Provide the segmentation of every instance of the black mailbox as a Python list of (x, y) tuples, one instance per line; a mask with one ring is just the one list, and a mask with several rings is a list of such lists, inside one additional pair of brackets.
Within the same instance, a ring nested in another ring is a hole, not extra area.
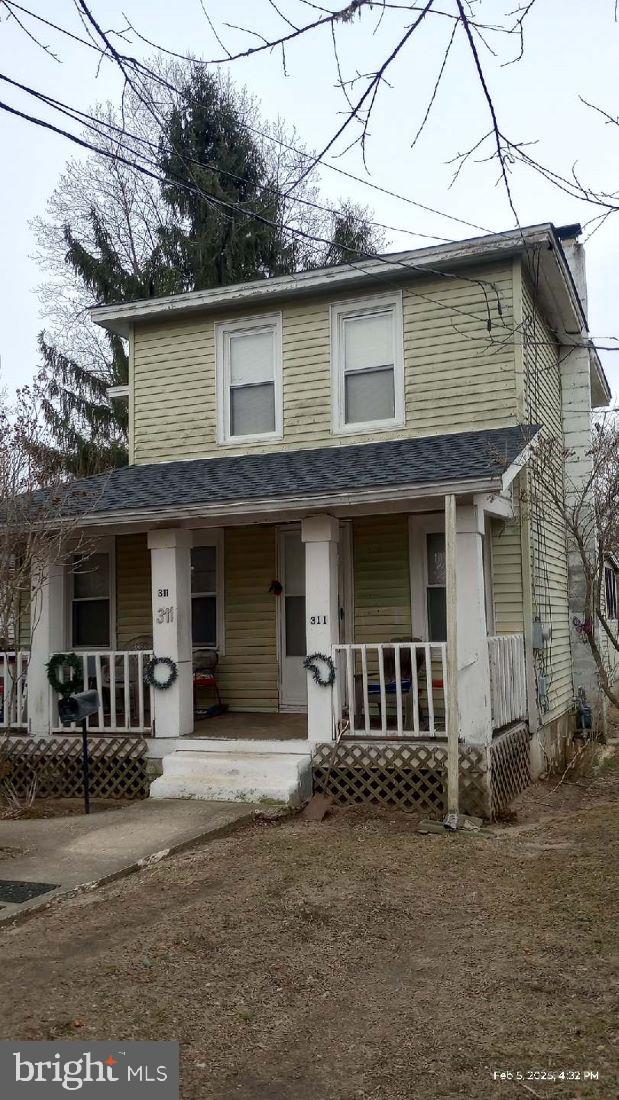
[(99, 696), (96, 690), (87, 690), (59, 699), (58, 704), (59, 717), (62, 724), (67, 725), (77, 722), (81, 722), (97, 712), (99, 705)]

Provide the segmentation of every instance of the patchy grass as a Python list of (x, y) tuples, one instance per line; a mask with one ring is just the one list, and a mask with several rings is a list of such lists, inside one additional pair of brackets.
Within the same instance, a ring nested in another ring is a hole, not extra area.
[[(31, 802), (26, 800), (20, 803), (7, 804), (0, 799), (0, 819), (23, 820), (52, 818), (84, 815), (84, 798), (40, 798)], [(90, 799), (90, 812), (94, 813), (123, 808), (127, 803), (120, 800), (104, 799)]]
[[(416, 834), (415, 821), (403, 815), (336, 814), (319, 824), (293, 820), (260, 824), (147, 869), (138, 875), (65, 903), (2, 933), (1, 1034), (15, 1038), (179, 1038), (182, 1052), (182, 1100), (356, 1100), (417, 1100), (519, 1096), (613, 1098), (617, 1093), (617, 1018), (612, 989), (613, 955), (616, 950), (617, 797), (619, 778), (616, 759), (593, 779), (535, 786), (520, 799), (514, 820), (496, 825), (493, 836)], [(494, 1081), (492, 1071), (598, 1071), (598, 1082)]]

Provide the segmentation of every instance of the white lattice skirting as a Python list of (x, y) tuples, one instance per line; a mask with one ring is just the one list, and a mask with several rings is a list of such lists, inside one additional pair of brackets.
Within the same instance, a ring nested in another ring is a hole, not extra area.
[[(83, 791), (82, 758), (82, 737), (68, 736), (37, 740), (19, 737), (8, 737), (0, 743), (0, 799), (6, 789), (21, 799), (34, 789), (36, 797), (57, 798), (80, 797)], [(149, 778), (147, 772), (147, 744), (143, 739), (135, 737), (88, 737), (90, 764), (90, 793), (93, 798), (126, 799), (140, 799), (149, 796)]]
[[(447, 779), (447, 743), (427, 741), (415, 743), (387, 742), (339, 742), (335, 747), (330, 743), (317, 745), (313, 759), (314, 792), (327, 794), (341, 804), (370, 804), (407, 811), (419, 811), (441, 817), (446, 811)], [(460, 744), (460, 804), (463, 812), (488, 818), (494, 817), (510, 803), (530, 782), (529, 753), (529, 736), (526, 727), (520, 726), (501, 734), (488, 746)]]

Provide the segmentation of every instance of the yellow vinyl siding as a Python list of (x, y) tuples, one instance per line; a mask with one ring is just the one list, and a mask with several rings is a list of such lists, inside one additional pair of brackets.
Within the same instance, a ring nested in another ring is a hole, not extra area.
[[(276, 531), (274, 527), (257, 526), (226, 529), (224, 543), (224, 609), (225, 655), (219, 660), (218, 677), (223, 699), (233, 710), (277, 711), (278, 705), (277, 629), (277, 598), (268, 592), (270, 581), (276, 577)], [(150, 555), (147, 546), (146, 533), (116, 537), (116, 569), (117, 647), (122, 650), (137, 636), (152, 635)]]
[[(550, 678), (549, 709), (541, 715), (543, 724), (552, 720), (569, 710), (573, 696), (569, 626), (567, 555), (565, 529), (560, 517), (536, 479), (529, 474), (528, 483), (533, 615), (552, 627), (552, 640), (542, 653), (536, 655), (536, 665)], [(547, 434), (562, 440), (561, 401), (561, 382), (559, 366), (558, 347), (541, 313), (534, 303), (534, 297), (528, 282), (523, 279), (524, 415), (527, 421), (540, 423)], [(558, 465), (556, 477), (563, 477), (563, 470)]]
[[(333, 435), (331, 400), (330, 298), (272, 306), (268, 312), (282, 311), (284, 440), (235, 445), (244, 452), (355, 443), (503, 425), (516, 423), (516, 399), (513, 343), (507, 336), (513, 320), (513, 281), (511, 264), (478, 268), (467, 278), (428, 277), (403, 287), (403, 310), (406, 423), (403, 428), (377, 433)], [(132, 438), (136, 463), (222, 455), (231, 452), (217, 444), (217, 428), (214, 325), (219, 321), (253, 314), (249, 306), (243, 311), (135, 326), (133, 364), (134, 380)]]
[(135, 639), (152, 635), (151, 582), (151, 566), (146, 533), (116, 536), (116, 644), (119, 651), (128, 648)]
[(411, 637), (411, 612), (408, 516), (398, 515), (364, 517), (353, 521), (353, 543), (354, 641), (358, 643), (370, 643), (385, 642), (398, 637)]
[(224, 579), (225, 655), (219, 660), (218, 679), (223, 699), (233, 710), (273, 712), (278, 710), (277, 609), (277, 597), (268, 591), (271, 581), (277, 577), (277, 545), (276, 528), (272, 526), (226, 528), (224, 542)]
[(493, 519), (491, 532), (492, 546), (491, 550), (493, 599), (496, 634), (523, 633), (523, 589), (520, 521), (508, 522)]

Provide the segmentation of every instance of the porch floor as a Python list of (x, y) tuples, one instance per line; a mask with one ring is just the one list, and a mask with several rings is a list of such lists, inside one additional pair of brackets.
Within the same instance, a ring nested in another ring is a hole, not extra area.
[(307, 715), (303, 713), (228, 712), (224, 714), (209, 718), (196, 719), (193, 733), (186, 736), (193, 738), (210, 738), (260, 740), (290, 740), (307, 738)]

